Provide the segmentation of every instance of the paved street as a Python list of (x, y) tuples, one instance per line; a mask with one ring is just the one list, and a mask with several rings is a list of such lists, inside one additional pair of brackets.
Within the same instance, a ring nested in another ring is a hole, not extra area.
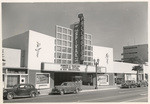
[(102, 90), (95, 91), (91, 91), (81, 92), (77, 94), (73, 94), (57, 95), (47, 95), (39, 96), (35, 98), (18, 98), (10, 100), (4, 100), (4, 103), (14, 103), (19, 102), (17, 103), (37, 102), (148, 102), (148, 88), (135, 88), (131, 89), (125, 88), (124, 89)]

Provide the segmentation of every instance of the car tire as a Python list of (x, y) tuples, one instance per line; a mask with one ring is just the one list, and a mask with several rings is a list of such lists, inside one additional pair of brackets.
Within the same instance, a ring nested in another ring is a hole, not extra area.
[(8, 93), (6, 97), (7, 100), (10, 100), (14, 98), (14, 95), (12, 93)]
[(36, 93), (34, 92), (33, 91), (30, 95), (31, 98), (36, 97)]
[(60, 95), (64, 95), (64, 91), (62, 89), (60, 92)]

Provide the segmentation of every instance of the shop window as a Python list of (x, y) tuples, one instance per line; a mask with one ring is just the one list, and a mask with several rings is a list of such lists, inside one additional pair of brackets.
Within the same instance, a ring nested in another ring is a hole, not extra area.
[(62, 34), (58, 33), (57, 34), (57, 38), (61, 39), (62, 38)]
[(67, 35), (67, 29), (63, 28), (63, 33), (66, 33)]
[(63, 45), (66, 46), (67, 46), (67, 42), (65, 41), (63, 41)]
[(57, 53), (57, 58), (61, 58), (61, 53)]
[(66, 58), (66, 54), (63, 53), (62, 56), (62, 58)]
[(7, 78), (7, 86), (8, 88), (12, 87), (16, 84), (19, 84), (19, 79), (20, 81), (19, 75), (8, 75)]
[(57, 27), (58, 32), (62, 32), (62, 28), (61, 27)]
[(62, 47), (62, 51), (65, 52), (67, 52), (67, 48), (66, 47)]
[(48, 84), (49, 82), (49, 74), (36, 74), (36, 84)]

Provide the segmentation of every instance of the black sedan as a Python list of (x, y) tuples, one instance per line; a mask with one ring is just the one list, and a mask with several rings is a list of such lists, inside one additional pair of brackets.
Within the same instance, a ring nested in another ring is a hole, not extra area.
[(14, 85), (13, 88), (9, 89), (4, 89), (3, 92), (3, 97), (4, 99), (8, 99), (8, 100), (12, 99), (16, 97), (36, 97), (37, 94), (38, 96), (38, 91), (37, 90), (33, 85), (29, 84), (16, 84), (18, 85)]

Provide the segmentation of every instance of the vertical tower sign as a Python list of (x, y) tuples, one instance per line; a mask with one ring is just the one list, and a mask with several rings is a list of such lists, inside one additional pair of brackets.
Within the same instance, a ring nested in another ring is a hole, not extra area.
[(83, 14), (79, 14), (78, 16), (79, 20), (79, 45), (78, 43), (80, 52), (79, 56), (80, 60), (80, 64), (83, 64), (84, 58), (84, 19)]
[(79, 23), (75, 24), (74, 25), (74, 63), (79, 64), (83, 64), (84, 58), (84, 19), (83, 14), (79, 14), (78, 16), (79, 20)]

